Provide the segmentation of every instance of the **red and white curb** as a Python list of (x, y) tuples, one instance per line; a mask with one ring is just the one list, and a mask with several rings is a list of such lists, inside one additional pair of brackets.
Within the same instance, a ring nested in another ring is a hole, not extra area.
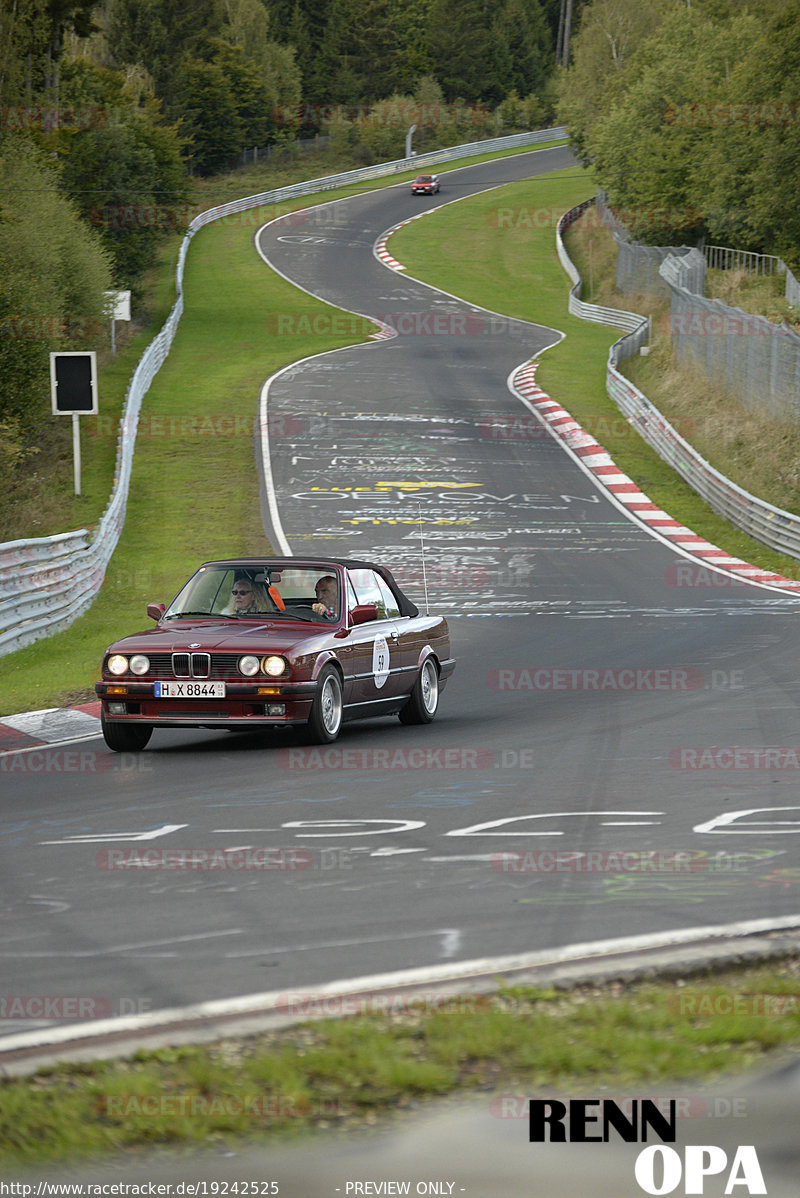
[[(373, 341), (379, 341), (388, 340), (398, 336), (397, 331), (380, 321), (381, 325), (380, 331), (370, 334), (368, 340)], [(366, 318), (374, 321), (378, 318), (371, 316)]]
[(390, 237), (400, 229), (428, 214), (428, 209), (424, 212), (419, 213), (399, 223), (382, 233), (375, 243), (373, 249), (374, 255), (386, 266), (390, 269), (399, 272), (405, 271), (406, 267), (395, 259), (388, 251), (387, 244)]
[(0, 717), (0, 755), (96, 736), (101, 734), (100, 713), (101, 702), (95, 701), (63, 709), (53, 708)]
[[(652, 502), (636, 483), (621, 471), (605, 448), (575, 421), (571, 414), (537, 385), (535, 379), (538, 361), (531, 361), (514, 370), (509, 380), (509, 387), (535, 414), (585, 471), (632, 520), (639, 522), (656, 536), (671, 544), (683, 557), (690, 557), (708, 567), (748, 583), (800, 594), (800, 582), (733, 557), (683, 525)], [(386, 244), (395, 231), (439, 209), (432, 209), (415, 215), (385, 231), (375, 243), (374, 255), (390, 269), (401, 271), (407, 269), (389, 254)]]
[(535, 378), (538, 362), (532, 360), (513, 373), (510, 381), (513, 389), (601, 487), (607, 491), (627, 513), (678, 549), (705, 564), (748, 582), (800, 593), (800, 582), (752, 565), (728, 554), (676, 520), (653, 503), (634, 481), (622, 472), (602, 445), (576, 422), (569, 412), (545, 393), (536, 383)]
[(376, 243), (375, 250), (376, 255), (384, 265), (395, 271), (403, 271), (405, 268), (392, 257), (385, 248), (385, 238), (383, 238)]

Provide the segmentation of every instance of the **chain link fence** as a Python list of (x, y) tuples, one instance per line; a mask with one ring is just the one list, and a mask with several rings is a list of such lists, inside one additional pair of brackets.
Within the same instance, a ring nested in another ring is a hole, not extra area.
[[(800, 338), (788, 324), (776, 325), (763, 316), (752, 314), (694, 294), (666, 279), (670, 294), (670, 328), (674, 353), (679, 363), (700, 365), (710, 380), (741, 399), (750, 409), (770, 418), (800, 424)], [(662, 269), (662, 275), (668, 271), (669, 259)]]
[[(678, 258), (693, 253), (690, 246), (650, 246), (633, 241), (630, 233), (623, 222), (612, 209), (607, 206), (605, 192), (598, 191), (595, 201), (599, 222), (608, 228), (617, 246), (616, 287), (624, 296), (644, 295), (667, 299), (669, 294), (667, 285), (660, 273), (660, 268), (664, 261), (671, 256)], [(685, 286), (701, 295), (705, 285), (705, 260), (701, 265), (692, 258), (693, 272), (686, 275)]]
[(800, 285), (780, 257), (710, 245), (701, 250), (688, 247), (654, 247), (634, 242), (620, 220), (606, 205), (603, 193), (597, 194), (598, 216), (608, 226), (617, 245), (616, 288), (626, 296), (641, 294), (669, 300), (671, 342), (678, 363), (699, 366), (713, 383), (741, 399), (750, 409), (770, 418), (800, 424), (800, 337), (786, 321), (780, 324), (704, 296), (707, 269), (739, 270), (752, 275), (786, 275), (785, 294), (790, 303), (800, 301)]
[[(800, 558), (800, 516), (776, 507), (744, 490), (714, 468), (686, 441), (642, 392), (620, 372), (619, 367), (624, 360), (636, 354), (646, 342), (649, 321), (632, 313), (618, 312), (619, 321), (612, 321), (608, 316), (613, 310), (577, 300), (582, 281), (563, 244), (563, 234), (594, 201), (589, 200), (567, 212), (559, 222), (556, 236), (558, 257), (571, 280), (569, 311), (582, 318), (604, 324), (616, 323), (621, 327), (631, 327), (631, 331), (610, 347), (606, 373), (606, 391), (629, 422), (663, 459), (717, 512), (737, 528), (779, 552)], [(679, 278), (683, 259), (672, 259), (671, 268)], [(629, 322), (637, 318), (640, 323), (635, 329)], [(695, 301), (700, 297), (690, 296)]]
[(612, 234), (617, 245), (616, 288), (625, 296), (646, 295), (665, 299), (669, 297), (669, 289), (661, 270), (665, 262), (689, 259), (690, 269), (684, 268), (684, 286), (696, 294), (702, 294), (705, 286), (706, 263), (703, 255), (689, 247), (652, 247), (625, 240), (616, 231)]

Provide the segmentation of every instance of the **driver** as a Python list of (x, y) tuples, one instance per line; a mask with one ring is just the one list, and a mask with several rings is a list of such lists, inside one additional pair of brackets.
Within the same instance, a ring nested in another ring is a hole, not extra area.
[(315, 585), (316, 602), (312, 606), (312, 611), (325, 619), (332, 620), (337, 619), (338, 599), (338, 585), (335, 576), (327, 575), (320, 578)]

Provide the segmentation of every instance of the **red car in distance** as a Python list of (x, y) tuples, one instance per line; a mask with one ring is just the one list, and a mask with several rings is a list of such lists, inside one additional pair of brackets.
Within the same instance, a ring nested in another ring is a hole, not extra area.
[(415, 178), (411, 186), (411, 194), (426, 194), (431, 195), (440, 191), (440, 185), (439, 176), (434, 174), (421, 174)]
[(305, 725), (314, 743), (329, 743), (337, 738), (343, 721), (397, 713), (404, 724), (428, 723), (435, 717), (441, 691), (455, 667), (445, 618), (420, 614), (385, 567), (360, 560), (248, 558), (203, 563), (168, 606), (151, 602), (146, 608), (157, 627), (116, 640), (103, 655), (102, 678), (94, 687), (102, 702), (101, 721), (106, 745), (118, 752), (143, 750), (155, 728), (197, 727), (245, 729)]

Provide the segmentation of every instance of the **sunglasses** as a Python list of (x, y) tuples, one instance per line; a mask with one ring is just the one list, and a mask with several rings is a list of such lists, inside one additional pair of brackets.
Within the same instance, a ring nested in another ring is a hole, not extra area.
[(235, 596), (252, 594), (252, 590), (246, 589), (237, 589), (233, 588), (231, 593)]

